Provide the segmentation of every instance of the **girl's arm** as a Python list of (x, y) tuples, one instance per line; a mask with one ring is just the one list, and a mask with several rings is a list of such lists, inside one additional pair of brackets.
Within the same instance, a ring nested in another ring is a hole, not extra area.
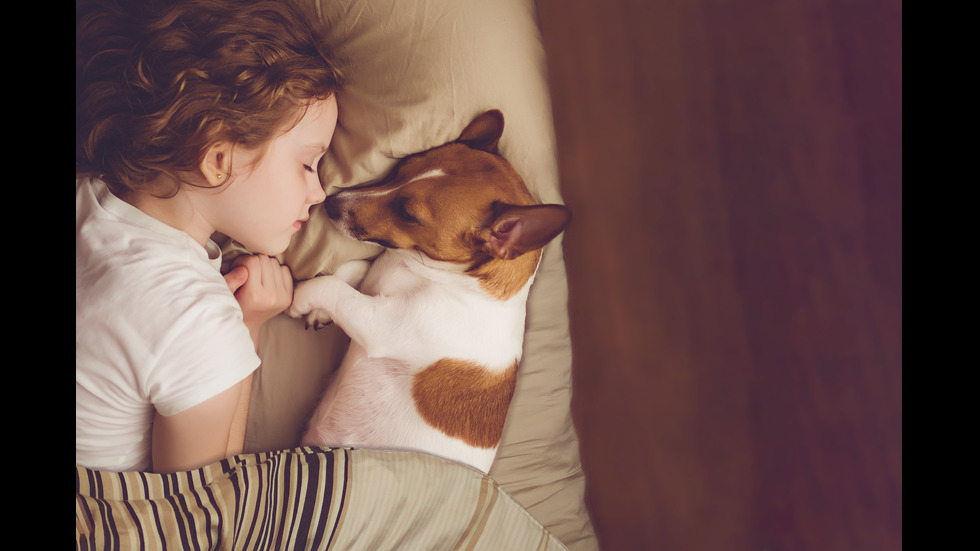
[[(251, 391), (252, 374), (224, 392), (173, 416), (154, 415), (152, 454), (154, 472), (173, 472), (195, 469), (226, 457), (238, 454), (242, 451)], [(261, 327), (267, 320), (287, 309), (292, 300), (293, 281), (288, 267), (282, 266), (273, 258), (261, 254), (239, 257), (233, 264), (235, 268), (224, 278), (241, 306), (245, 323), (257, 352)]]
[(225, 456), (228, 457), (242, 453), (250, 400), (252, 381), (252, 375), (249, 375), (242, 383), (242, 387), (229, 435), (229, 441)]
[[(239, 406), (244, 389), (250, 383), (251, 375), (227, 390), (199, 404), (181, 412), (170, 416), (164, 416), (155, 412), (152, 436), (152, 472), (168, 473), (195, 469), (227, 457), (231, 441), (231, 430), (239, 410)], [(238, 442), (239, 450), (242, 443)]]

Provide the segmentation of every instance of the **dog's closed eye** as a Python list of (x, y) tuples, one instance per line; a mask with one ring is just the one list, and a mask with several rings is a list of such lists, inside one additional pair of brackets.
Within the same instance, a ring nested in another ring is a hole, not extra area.
[(395, 213), (402, 221), (413, 224), (421, 225), (421, 221), (413, 214), (409, 206), (407, 196), (394, 200), (392, 207)]

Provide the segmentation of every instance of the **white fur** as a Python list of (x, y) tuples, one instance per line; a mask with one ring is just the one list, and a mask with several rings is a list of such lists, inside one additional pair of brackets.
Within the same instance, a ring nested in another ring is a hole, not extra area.
[(447, 174), (442, 168), (434, 168), (426, 171), (412, 178), (409, 183), (420, 180), (425, 179), (443, 176)]
[(510, 300), (498, 301), (483, 291), (477, 281), (454, 264), (437, 262), (415, 251), (388, 250), (374, 261), (357, 291), (356, 280), (366, 270), (363, 262), (347, 263), (331, 276), (322, 276), (297, 284), (289, 316), (304, 317), (312, 326), (334, 320), (351, 338), (351, 346), (311, 420), (302, 444), (307, 445), (419, 450), (463, 462), (487, 472), (497, 449), (477, 449), (430, 426), (417, 412), (411, 393), (413, 375), (443, 358), (472, 361), (494, 371), (505, 371), (521, 358), (526, 300), (531, 280)]

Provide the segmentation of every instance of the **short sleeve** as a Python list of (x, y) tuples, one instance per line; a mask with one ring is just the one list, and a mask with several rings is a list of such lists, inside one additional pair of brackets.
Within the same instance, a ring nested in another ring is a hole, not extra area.
[(199, 293), (192, 293), (173, 309), (174, 319), (159, 347), (156, 360), (146, 374), (144, 385), (151, 403), (161, 415), (169, 416), (193, 407), (231, 387), (246, 377), (258, 367), (260, 361), (243, 320), (240, 308), (232, 296), (220, 287)]

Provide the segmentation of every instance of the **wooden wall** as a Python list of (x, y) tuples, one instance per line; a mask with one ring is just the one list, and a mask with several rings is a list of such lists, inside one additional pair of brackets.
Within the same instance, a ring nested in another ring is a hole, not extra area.
[(902, 8), (899, 0), (538, 0), (547, 51), (564, 197), (576, 215), (565, 237), (574, 355), (574, 414), (582, 442), (590, 510), (603, 549), (752, 550), (890, 550), (902, 547)]

